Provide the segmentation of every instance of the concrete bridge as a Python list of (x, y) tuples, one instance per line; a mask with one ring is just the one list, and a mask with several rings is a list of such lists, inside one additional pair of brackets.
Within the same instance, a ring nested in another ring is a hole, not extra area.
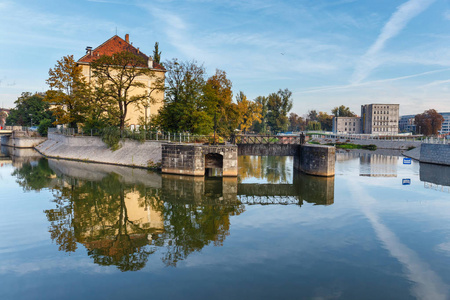
[(294, 156), (294, 168), (307, 174), (319, 176), (334, 176), (335, 154), (335, 147), (305, 144), (305, 136), (238, 136), (232, 141), (236, 144), (220, 145), (206, 145), (174, 143), (166, 144), (162, 144), (162, 172), (169, 174), (204, 176), (209, 173), (211, 169), (220, 169), (223, 176), (237, 176), (238, 170), (237, 159), (238, 155), (275, 156)]

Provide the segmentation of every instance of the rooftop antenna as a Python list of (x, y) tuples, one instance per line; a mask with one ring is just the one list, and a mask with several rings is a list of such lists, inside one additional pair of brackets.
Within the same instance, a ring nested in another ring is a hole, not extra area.
[(117, 25), (116, 27), (116, 36), (117, 34)]

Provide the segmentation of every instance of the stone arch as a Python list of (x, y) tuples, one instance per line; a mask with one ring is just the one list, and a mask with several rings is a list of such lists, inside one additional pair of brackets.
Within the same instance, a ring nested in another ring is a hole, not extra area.
[(223, 169), (223, 155), (222, 155), (218, 153), (209, 153), (205, 155), (205, 169), (211, 168), (216, 169), (218, 168)]

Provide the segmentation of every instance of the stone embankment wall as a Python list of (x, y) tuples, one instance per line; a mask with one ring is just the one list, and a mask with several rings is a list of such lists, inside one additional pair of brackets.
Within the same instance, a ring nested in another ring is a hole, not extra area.
[(420, 152), (420, 162), (436, 164), (445, 165), (450, 165), (450, 144), (422, 144)]
[(38, 136), (35, 135), (40, 135), (34, 132), (18, 131), (13, 131), (11, 136), (1, 136), (1, 145), (10, 147), (21, 148), (32, 148), (47, 140), (47, 138)]
[(98, 137), (66, 136), (54, 133), (48, 135), (48, 140), (34, 148), (47, 157), (89, 162), (102, 163), (108, 164), (128, 166), (144, 168), (157, 168), (161, 162), (161, 142), (153, 141), (146, 141), (142, 143), (131, 140), (126, 140), (122, 142), (122, 147), (115, 151), (111, 151), (103, 141)]
[(410, 148), (419, 146), (423, 143), (419, 141), (389, 140), (381, 140), (371, 139), (367, 140), (353, 139), (347, 139), (339, 138), (341, 139), (330, 138), (324, 137), (326, 138), (317, 138), (313, 139), (322, 143), (334, 143), (338, 142), (343, 143), (348, 143), (362, 145), (372, 145), (370, 144), (376, 145), (378, 149), (389, 149), (402, 150), (406, 150)]

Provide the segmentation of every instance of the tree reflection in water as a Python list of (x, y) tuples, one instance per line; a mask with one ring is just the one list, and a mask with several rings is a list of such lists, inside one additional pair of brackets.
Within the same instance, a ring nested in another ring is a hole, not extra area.
[[(113, 265), (122, 271), (133, 271), (141, 269), (146, 265), (149, 255), (158, 252), (162, 253), (162, 261), (168, 266), (174, 266), (193, 252), (200, 251), (206, 246), (212, 244), (218, 246), (222, 245), (230, 230), (230, 216), (237, 215), (244, 211), (243, 206), (237, 202), (217, 205), (214, 201), (222, 197), (220, 191), (212, 192), (202, 184), (200, 197), (194, 199), (187, 194), (181, 198), (176, 196), (176, 191), (167, 189), (175, 186), (192, 187), (197, 183), (185, 181), (175, 178), (163, 178), (163, 188), (148, 187), (142, 184), (125, 183), (124, 177), (111, 173), (96, 181), (91, 181), (60, 174), (57, 179), (44, 158), (31, 171), (27, 164), (14, 172), (24, 189), (31, 190), (47, 186), (52, 192), (55, 207), (44, 211), (50, 224), (49, 229), (52, 239), (59, 247), (61, 251), (74, 252), (80, 243), (88, 250), (88, 254), (97, 264), (106, 266)], [(34, 174), (50, 174), (37, 184)], [(202, 199), (209, 199), (205, 203)]]

